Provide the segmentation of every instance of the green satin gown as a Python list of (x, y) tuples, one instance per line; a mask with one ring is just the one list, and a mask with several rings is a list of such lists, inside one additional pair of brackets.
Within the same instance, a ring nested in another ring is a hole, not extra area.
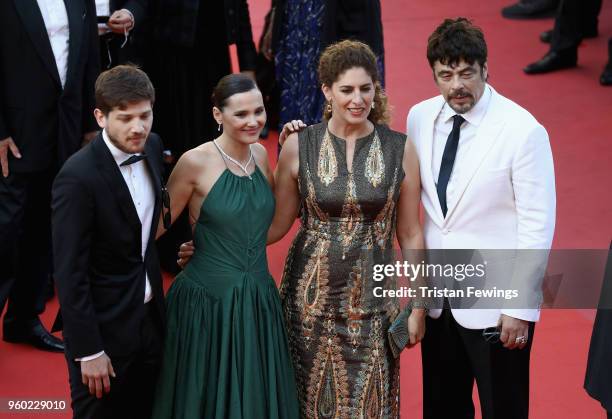
[(173, 419), (214, 418), (293, 419), (299, 417), (296, 388), (278, 290), (268, 270), (266, 251), (266, 235), (274, 214), (274, 198), (266, 177), (257, 167), (251, 177), (239, 176), (226, 169), (214, 185), (203, 203), (194, 233), (195, 253), (183, 272), (178, 275), (167, 295), (167, 331), (162, 368), (159, 378), (153, 418)]

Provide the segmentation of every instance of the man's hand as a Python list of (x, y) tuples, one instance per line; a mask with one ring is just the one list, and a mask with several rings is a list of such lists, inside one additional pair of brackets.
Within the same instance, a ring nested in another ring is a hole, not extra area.
[(81, 146), (82, 147), (86, 146), (88, 144), (95, 138), (98, 133), (98, 131), (93, 131), (91, 132), (85, 133), (83, 136), (83, 140)]
[(526, 347), (529, 339), (529, 322), (502, 314), (500, 317), (498, 325), (501, 327), (500, 341), (504, 344), (504, 347), (511, 350), (517, 348), (522, 349)]
[(121, 9), (114, 12), (110, 17), (106, 25), (111, 29), (112, 32), (122, 34), (126, 32), (131, 30), (134, 26), (134, 20), (132, 14), (125, 9)]
[(8, 156), (9, 150), (13, 155), (14, 157), (19, 159), (22, 157), (18, 148), (11, 137), (8, 137), (0, 141), (0, 165), (2, 169), (2, 174), (5, 178), (9, 176)]
[(110, 393), (110, 381), (109, 376), (115, 378), (115, 373), (110, 359), (105, 353), (100, 356), (90, 361), (81, 361), (81, 371), (83, 384), (89, 387), (90, 394), (94, 395), (98, 398), (102, 398), (103, 393)]
[(302, 130), (308, 126), (302, 121), (300, 120), (293, 120), (286, 123), (283, 127), (279, 135), (278, 143), (282, 147), (288, 136), (294, 132), (298, 132)]
[(422, 340), (425, 334), (425, 325), (426, 313), (425, 309), (413, 309), (408, 319), (408, 323), (409, 341), (408, 347), (412, 347), (418, 343)]
[(177, 260), (177, 264), (183, 269), (189, 261), (193, 255), (195, 250), (194, 246), (193, 241), (191, 241), (181, 244), (178, 254), (179, 259)]

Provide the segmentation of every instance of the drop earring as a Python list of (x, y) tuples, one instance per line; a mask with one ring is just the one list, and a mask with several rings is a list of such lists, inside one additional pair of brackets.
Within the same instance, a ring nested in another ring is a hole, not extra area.
[(327, 106), (326, 108), (327, 112), (331, 113), (332, 111), (332, 104), (331, 99), (329, 102), (328, 100)]
[(222, 124), (220, 123), (218, 123), (218, 132), (221, 132), (221, 128)]
[(375, 109), (375, 104), (373, 101), (371, 107), (372, 110)]

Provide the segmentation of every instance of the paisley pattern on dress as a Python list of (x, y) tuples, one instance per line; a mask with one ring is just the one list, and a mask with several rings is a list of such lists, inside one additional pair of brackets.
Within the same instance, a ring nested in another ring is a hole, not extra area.
[(349, 405), (350, 399), (346, 364), (342, 356), (341, 340), (336, 336), (333, 310), (327, 314), (323, 324), (324, 331), (320, 341), (310, 374), (310, 381), (307, 405), (307, 418), (343, 418), (350, 419)]
[[(351, 174), (347, 169), (346, 142), (328, 132), (326, 123), (308, 127), (299, 134), (299, 191), (302, 204), (301, 225), (289, 252), (281, 286), (281, 292), (298, 389), (301, 417), (305, 419), (342, 418), (395, 419), (399, 417), (399, 363), (393, 358), (386, 336), (391, 319), (397, 312), (398, 303), (395, 299), (374, 297), (374, 286), (388, 286), (372, 279), (373, 265), (394, 262), (394, 239), (397, 203), (403, 175), (402, 162), (406, 137), (378, 124), (370, 135), (356, 140)], [(320, 157), (334, 155), (334, 171), (328, 163), (321, 165)]]
[(318, 177), (325, 186), (329, 186), (334, 181), (338, 175), (338, 166), (335, 151), (331, 140), (329, 131), (326, 130), (322, 144), (319, 152), (318, 171)]
[(355, 241), (358, 236), (360, 235), (363, 223), (363, 215), (356, 194), (356, 188), (353, 173), (348, 173), (348, 178), (344, 203), (340, 217), (341, 219), (338, 223), (343, 252), (342, 257), (344, 259), (348, 250)]
[(385, 168), (380, 142), (379, 136), (375, 133), (374, 139), (371, 144), (365, 166), (365, 178), (371, 183), (373, 187), (376, 187), (383, 181)]

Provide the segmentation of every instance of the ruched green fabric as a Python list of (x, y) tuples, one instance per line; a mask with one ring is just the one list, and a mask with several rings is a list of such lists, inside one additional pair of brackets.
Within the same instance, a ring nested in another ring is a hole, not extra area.
[(266, 253), (266, 236), (274, 213), (274, 199), (266, 177), (257, 168), (251, 178), (238, 176), (226, 169), (216, 182), (203, 203), (194, 233), (195, 253), (183, 272), (178, 275), (167, 296), (167, 331), (162, 368), (159, 380), (153, 417), (157, 419), (230, 418), (279, 418), (295, 419), (299, 416), (296, 389), (278, 291), (268, 269)]

